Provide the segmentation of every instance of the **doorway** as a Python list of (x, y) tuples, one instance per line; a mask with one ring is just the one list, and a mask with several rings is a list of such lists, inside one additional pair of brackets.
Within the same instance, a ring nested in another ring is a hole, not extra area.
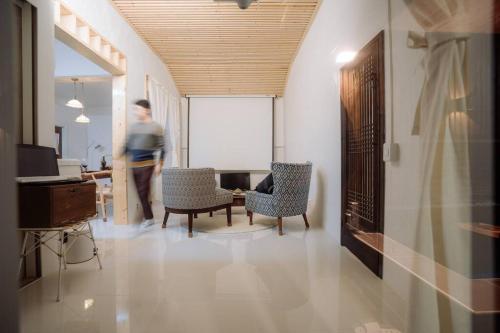
[[(103, 145), (98, 146), (99, 151), (94, 151), (94, 156), (99, 156), (99, 169), (104, 156), (106, 163), (105, 168), (110, 168), (113, 184), (112, 194), (113, 208), (113, 224), (128, 224), (128, 200), (126, 160), (120, 153), (125, 139), (127, 123), (126, 91), (127, 79), (127, 62), (126, 55), (109, 42), (107, 38), (101, 34), (62, 3), (56, 1), (54, 8), (55, 38), (80, 55), (88, 60), (87, 64), (75, 66), (70, 62), (65, 63), (70, 71), (77, 68), (83, 71), (93, 68), (97, 65), (107, 76), (111, 75), (111, 119), (112, 142), (103, 149)], [(80, 73), (80, 77), (89, 74)], [(86, 115), (80, 118), (90, 118)], [(64, 142), (64, 128), (62, 136)], [(65, 148), (62, 146), (63, 154)], [(111, 145), (111, 155), (109, 149)], [(75, 76), (71, 75), (70, 79)]]
[(366, 266), (378, 276), (382, 278), (382, 267), (383, 259), (381, 253), (375, 249), (377, 240), (381, 239), (378, 235), (383, 234), (384, 194), (384, 177), (383, 144), (385, 139), (384, 68), (384, 32), (382, 31), (361, 50), (355, 60), (341, 69), (341, 113), (342, 143), (342, 194), (341, 243), (360, 259)]
[(86, 58), (56, 38), (54, 44), (55, 66), (55, 145), (58, 156), (60, 171), (66, 175), (75, 163), (81, 166), (82, 175), (92, 181), (92, 176), (97, 177), (96, 181), (99, 194), (101, 189), (109, 194), (109, 200), (106, 201), (107, 205), (98, 205), (98, 220), (107, 221), (107, 216), (112, 216), (112, 185), (111, 180), (113, 161), (112, 156), (112, 115), (112, 82), (113, 78), (111, 74)]

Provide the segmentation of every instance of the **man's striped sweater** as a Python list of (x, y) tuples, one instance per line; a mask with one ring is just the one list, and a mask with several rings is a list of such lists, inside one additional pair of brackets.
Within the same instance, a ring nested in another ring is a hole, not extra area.
[(156, 164), (154, 155), (158, 150), (160, 153), (160, 163), (162, 163), (165, 155), (164, 142), (164, 130), (159, 124), (153, 121), (148, 122), (138, 122), (130, 127), (129, 132), (124, 150), (124, 153), (131, 155), (131, 167), (138, 167), (153, 166)]

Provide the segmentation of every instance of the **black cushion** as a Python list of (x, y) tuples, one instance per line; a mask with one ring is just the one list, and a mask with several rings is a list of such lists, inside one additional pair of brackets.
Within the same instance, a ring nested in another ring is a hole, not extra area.
[(255, 189), (255, 191), (259, 192), (260, 193), (272, 194), (273, 193), (274, 185), (272, 174), (273, 173), (271, 173), (264, 179), (259, 183)]

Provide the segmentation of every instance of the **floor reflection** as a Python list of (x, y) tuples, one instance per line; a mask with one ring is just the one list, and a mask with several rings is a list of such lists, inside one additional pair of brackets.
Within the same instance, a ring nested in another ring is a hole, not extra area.
[(403, 331), (401, 319), (388, 301), (393, 297), (383, 283), (347, 251), (335, 243), (330, 235), (315, 227), (305, 232), (301, 218), (290, 218), (285, 221), (286, 236), (278, 237), (275, 229), (228, 235), (199, 233), (190, 240), (181, 225), (183, 217), (173, 216), (167, 229), (161, 229), (159, 224), (145, 232), (131, 226), (115, 226), (109, 222), (96, 221), (95, 226), (104, 269), (98, 272), (92, 262), (71, 266), (64, 274), (64, 300), (60, 304), (54, 301), (57, 274), (50, 274), (20, 293), (22, 332), (64, 332), (109, 333), (164, 332), (342, 332), (371, 333), (365, 324), (376, 323), (382, 328)]

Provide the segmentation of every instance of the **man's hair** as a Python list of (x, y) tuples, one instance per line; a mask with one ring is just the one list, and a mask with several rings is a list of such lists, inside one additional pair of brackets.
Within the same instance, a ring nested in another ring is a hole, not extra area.
[(148, 100), (145, 99), (141, 99), (136, 101), (135, 102), (134, 104), (138, 106), (142, 107), (148, 110), (152, 109), (151, 108), (150, 103)]

